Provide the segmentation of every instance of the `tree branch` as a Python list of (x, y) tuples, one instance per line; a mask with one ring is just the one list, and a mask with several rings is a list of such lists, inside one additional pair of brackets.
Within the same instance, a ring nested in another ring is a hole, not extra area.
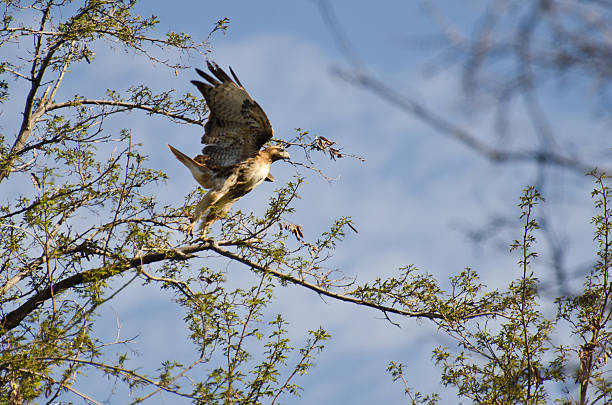
[[(444, 315), (438, 312), (424, 311), (407, 311), (358, 299), (342, 294), (335, 293), (318, 286), (280, 272), (253, 262), (243, 257), (222, 248), (216, 243), (212, 242), (208, 249), (216, 252), (221, 255), (244, 264), (250, 267), (267, 273), (275, 277), (306, 288), (311, 290), (317, 293), (334, 299), (351, 303), (375, 309), (384, 312), (393, 313), (399, 315), (411, 317), (434, 319), (445, 319)], [(464, 318), (469, 319), (482, 316), (491, 316), (500, 314), (488, 311), (473, 313)]]
[(84, 399), (84, 400), (96, 405), (101, 405), (101, 403), (97, 401), (85, 394), (77, 390), (70, 385), (60, 381), (58, 381), (47, 375), (42, 373), (27, 369), (20, 369), (21, 372), (29, 374), (33, 374), (40, 377), (45, 379), (53, 384), (57, 384), (59, 387), (59, 389), (65, 389)]
[(56, 295), (70, 288), (89, 283), (98, 280), (103, 280), (126, 271), (143, 265), (166, 260), (184, 260), (185, 257), (197, 252), (210, 249), (212, 242), (203, 242), (203, 243), (139, 256), (123, 261), (112, 263), (108, 265), (78, 273), (62, 280), (48, 287), (31, 297), (23, 304), (3, 317), (0, 322), (0, 334), (3, 334), (19, 325), (22, 320), (47, 300), (51, 298), (52, 292)]
[(173, 113), (169, 111), (163, 110), (153, 107), (144, 104), (112, 100), (92, 99), (83, 99), (77, 100), (69, 101), (47, 105), (44, 112), (47, 112), (62, 108), (84, 105), (107, 105), (111, 106), (124, 107), (128, 109), (138, 109), (146, 111), (152, 114), (159, 114), (178, 120), (193, 124), (202, 125), (202, 121), (193, 119), (182, 115)]
[[(103, 280), (122, 273), (130, 269), (165, 260), (188, 260), (194, 257), (192, 254), (207, 250), (213, 251), (223, 256), (269, 274), (277, 278), (306, 288), (317, 293), (337, 300), (371, 308), (387, 313), (393, 313), (402, 316), (433, 319), (445, 319), (444, 314), (433, 311), (408, 311), (351, 297), (346, 294), (335, 293), (324, 288), (251, 261), (237, 254), (221, 248), (221, 246), (229, 246), (244, 243), (244, 241), (225, 240), (221, 241), (207, 240), (200, 243), (134, 257), (130, 259), (116, 262), (104, 266), (78, 273), (53, 284), (31, 297), (23, 304), (3, 317), (0, 322), (0, 334), (5, 333), (19, 325), (21, 321), (51, 297), (71, 288), (90, 283), (97, 280)], [(470, 313), (463, 318), (468, 319), (484, 316), (496, 316), (501, 314), (489, 311)]]
[[(379, 80), (365, 74), (336, 69), (335, 74), (350, 83), (358, 85), (372, 92), (393, 105), (407, 112), (441, 133), (455, 139), (467, 147), (484, 156), (494, 163), (519, 162), (528, 162), (549, 164), (577, 171), (582, 174), (592, 171), (593, 167), (577, 159), (550, 151), (544, 149), (536, 150), (509, 151), (493, 147), (479, 139), (472, 133), (440, 116), (416, 101), (400, 94)], [(610, 173), (609, 169), (602, 172)]]
[[(49, 89), (45, 90), (38, 107), (34, 110), (35, 97), (38, 92), (47, 69), (53, 60), (55, 54), (68, 40), (66, 36), (59, 37), (56, 43), (50, 47), (39, 67), (38, 64), (38, 57), (32, 62), (31, 75), (31, 85), (26, 100), (21, 127), (16, 140), (8, 155), (8, 159), (2, 163), (3, 167), (0, 167), (0, 182), (9, 176), (13, 164), (17, 158), (17, 155), (24, 146), (32, 132), (33, 126), (37, 120), (44, 112), (45, 104), (48, 102), (47, 97)], [(75, 20), (89, 10), (85, 7), (80, 13), (75, 16)], [(41, 24), (44, 24), (48, 11), (47, 9), (43, 16)], [(57, 81), (56, 86), (60, 84), (62, 77), (60, 76)]]
[[(555, 152), (550, 147), (552, 136), (548, 134), (543, 119), (534, 99), (527, 99), (528, 103), (531, 107), (530, 113), (539, 134), (549, 139), (537, 150), (520, 150), (514, 151), (497, 148), (488, 143), (481, 140), (475, 134), (464, 128), (439, 115), (421, 103), (400, 93), (366, 72), (366, 66), (357, 55), (335, 14), (331, 3), (327, 0), (317, 0), (320, 15), (344, 58), (351, 67), (349, 70), (334, 68), (334, 73), (343, 80), (367, 90), (418, 119), (442, 134), (455, 139), (475, 152), (482, 155), (493, 163), (517, 163), (522, 162), (558, 166), (578, 172), (582, 175), (593, 170), (593, 166), (573, 157)], [(479, 50), (474, 52), (474, 59), (470, 71), (476, 71), (478, 66), (482, 61), (483, 52)], [(523, 88), (533, 91), (525, 83), (526, 78), (531, 79), (522, 72)], [(612, 173), (612, 168), (603, 169), (603, 173)], [(520, 43), (521, 49), (525, 50), (525, 44)], [(530, 33), (522, 29), (523, 36)], [(477, 46), (482, 46), (481, 42), (477, 41)], [(525, 24), (529, 27), (529, 19)]]

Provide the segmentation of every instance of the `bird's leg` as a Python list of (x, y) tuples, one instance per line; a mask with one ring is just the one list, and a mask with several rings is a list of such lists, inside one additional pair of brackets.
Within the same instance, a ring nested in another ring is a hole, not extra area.
[(204, 238), (207, 232), (209, 227), (219, 218), (219, 213), (215, 206), (214, 207), (210, 209), (206, 218), (200, 227), (200, 238)]
[(193, 216), (191, 224), (187, 227), (186, 231), (189, 236), (193, 235), (193, 229), (196, 224), (200, 219), (204, 212), (211, 206), (220, 199), (223, 194), (218, 191), (211, 190), (203, 197), (197, 205)]
[(216, 200), (216, 205), (210, 209), (207, 215), (205, 220), (202, 224), (200, 228), (201, 234), (201, 238), (204, 238), (209, 226), (217, 220), (227, 215), (231, 207), (235, 200), (230, 200), (225, 196), (217, 201)]
[(208, 230), (208, 228), (210, 224), (206, 223), (203, 223), (200, 227), (200, 232), (199, 239), (204, 240), (209, 239), (205, 237)]
[[(230, 210), (228, 206), (226, 211), (225, 209), (220, 210), (215, 206), (210, 209), (204, 221), (201, 225), (199, 229), (200, 234), (199, 238), (203, 240), (207, 240), (206, 235), (209, 227), (217, 220), (225, 215)], [(222, 202), (217, 202), (220, 203)]]
[(218, 218), (215, 214), (211, 212), (206, 218), (206, 220), (201, 224), (200, 229), (200, 238), (204, 238), (208, 230), (208, 229)]

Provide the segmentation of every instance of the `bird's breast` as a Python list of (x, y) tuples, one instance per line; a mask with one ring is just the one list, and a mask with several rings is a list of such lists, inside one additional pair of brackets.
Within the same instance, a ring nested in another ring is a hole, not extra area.
[(249, 172), (245, 177), (245, 182), (249, 187), (253, 188), (260, 184), (266, 178), (268, 174), (270, 169), (270, 165), (264, 164), (260, 164), (256, 159), (251, 168), (248, 172)]
[(262, 164), (255, 159), (253, 159), (245, 162), (237, 167), (236, 176), (236, 181), (233, 187), (229, 190), (228, 197), (236, 199), (241, 197), (251, 191), (261, 183), (262, 183), (269, 173), (270, 168), (270, 164)]

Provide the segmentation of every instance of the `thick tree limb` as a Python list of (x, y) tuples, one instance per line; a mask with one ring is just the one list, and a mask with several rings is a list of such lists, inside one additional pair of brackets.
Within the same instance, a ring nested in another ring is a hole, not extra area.
[(16, 327), (26, 316), (32, 312), (47, 300), (65, 290), (92, 282), (96, 280), (103, 280), (133, 268), (148, 264), (165, 260), (183, 260), (193, 254), (210, 248), (211, 242), (205, 242), (200, 244), (192, 245), (157, 253), (152, 253), (135, 257), (131, 259), (117, 263), (113, 263), (106, 266), (85, 271), (66, 278), (48, 287), (31, 297), (23, 304), (3, 317), (0, 322), (0, 333), (3, 333)]
[[(44, 112), (46, 104), (50, 102), (51, 97), (47, 98), (50, 88), (47, 88), (41, 98), (38, 106), (34, 110), (36, 96), (42, 84), (44, 76), (49, 65), (53, 62), (56, 52), (62, 48), (69, 40), (67, 36), (57, 38), (57, 42), (50, 47), (38, 66), (38, 58), (33, 61), (30, 74), (31, 85), (26, 100), (21, 127), (18, 135), (8, 155), (7, 161), (3, 163), (3, 167), (0, 167), (0, 182), (7, 178), (12, 171), (12, 167), (19, 153), (26, 143), (31, 134), (35, 124)], [(93, 4), (88, 7), (85, 7), (74, 17), (73, 22), (89, 11)], [(41, 25), (43, 27), (46, 20), (49, 9), (49, 7), (43, 14)], [(56, 80), (55, 88), (56, 90), (63, 78), (63, 74)], [(37, 48), (37, 57), (40, 44), (40, 41)]]
[[(90, 283), (97, 280), (103, 280), (140, 266), (166, 260), (187, 260), (194, 257), (192, 254), (208, 250), (213, 251), (223, 256), (269, 274), (279, 279), (304, 287), (321, 295), (342, 301), (379, 310), (386, 314), (393, 313), (402, 316), (433, 319), (445, 319), (444, 315), (435, 311), (410, 311), (375, 303), (352, 297), (347, 294), (335, 293), (324, 288), (251, 261), (237, 254), (221, 248), (221, 246), (238, 245), (241, 241), (219, 241), (207, 240), (200, 243), (169, 250), (137, 256), (130, 259), (79, 273), (64, 279), (48, 287), (31, 297), (23, 304), (3, 317), (0, 322), (0, 334), (17, 327), (23, 319), (46, 301), (65, 290)], [(490, 311), (483, 311), (470, 314), (464, 318), (501, 315)]]

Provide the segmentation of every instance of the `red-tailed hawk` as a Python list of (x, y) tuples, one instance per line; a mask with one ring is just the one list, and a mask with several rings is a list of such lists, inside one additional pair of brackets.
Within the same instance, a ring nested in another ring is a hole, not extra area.
[(230, 67), (234, 81), (215, 63), (207, 62), (208, 68), (214, 77), (198, 69), (197, 73), (208, 82), (192, 81), (205, 98), (209, 111), (209, 115), (201, 141), (205, 146), (201, 154), (192, 159), (168, 144), (175, 157), (188, 168), (197, 182), (209, 191), (197, 205), (187, 232), (191, 235), (195, 225), (208, 209), (208, 213), (200, 228), (203, 236), (211, 224), (228, 213), (234, 203), (265, 180), (274, 181), (270, 169), (272, 162), (282, 159), (290, 159), (289, 153), (280, 146), (272, 146), (260, 151), (262, 146), (272, 138), (274, 132), (269, 120), (262, 108), (250, 97)]

